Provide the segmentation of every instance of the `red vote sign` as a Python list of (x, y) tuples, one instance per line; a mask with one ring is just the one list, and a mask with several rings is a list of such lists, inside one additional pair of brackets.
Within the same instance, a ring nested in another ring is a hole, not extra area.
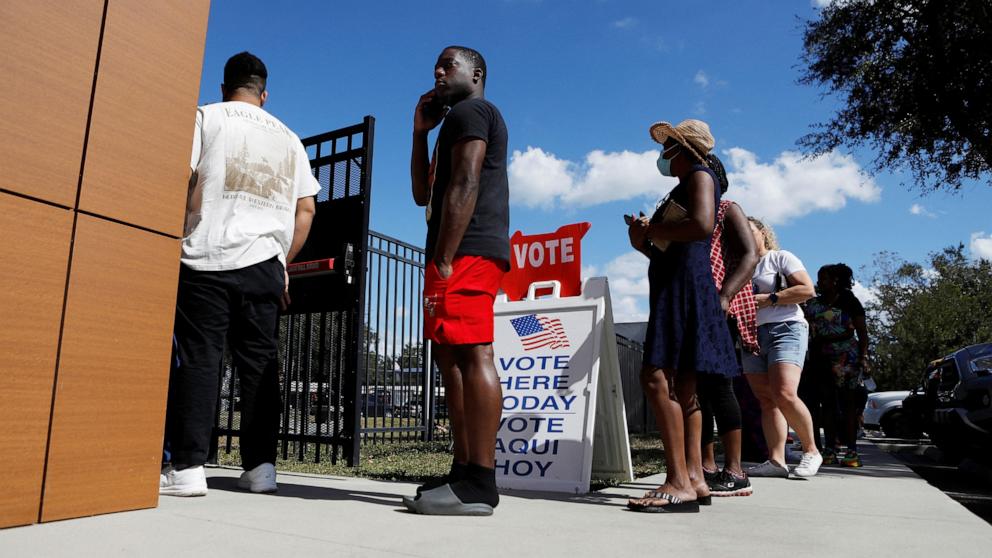
[(502, 289), (510, 301), (521, 300), (526, 296), (530, 285), (536, 282), (556, 280), (561, 284), (560, 297), (581, 295), (581, 240), (592, 225), (587, 222), (563, 225), (553, 233), (533, 235), (523, 235), (519, 230), (510, 238), (511, 250), (510, 271), (505, 274), (501, 284)]

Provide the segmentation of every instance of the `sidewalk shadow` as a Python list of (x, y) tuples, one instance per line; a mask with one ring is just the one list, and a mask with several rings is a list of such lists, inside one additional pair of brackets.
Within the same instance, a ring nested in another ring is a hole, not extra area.
[[(401, 498), (403, 494), (388, 492), (380, 492), (360, 491), (291, 483), (279, 479), (278, 486), (278, 491), (267, 496), (313, 500), (342, 501), (354, 501), (393, 507), (402, 507)], [(247, 494), (250, 492), (237, 487), (237, 478), (227, 477), (208, 477), (208, 489), (243, 493)]]
[[(856, 477), (879, 478), (921, 478), (895, 456), (879, 448), (867, 440), (862, 440), (858, 447), (863, 466), (855, 468), (836, 465), (822, 465), (816, 476), (829, 477)], [(745, 468), (756, 464), (745, 461)], [(790, 463), (790, 469), (795, 467), (795, 463)]]

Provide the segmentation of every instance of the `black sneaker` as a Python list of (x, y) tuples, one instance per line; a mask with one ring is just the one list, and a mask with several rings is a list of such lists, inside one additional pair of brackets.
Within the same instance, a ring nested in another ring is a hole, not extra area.
[(718, 473), (718, 477), (712, 481), (708, 482), (712, 496), (718, 497), (741, 496), (748, 496), (753, 493), (753, 489), (749, 480), (746, 474), (740, 477), (726, 470), (723, 470)]
[(722, 471), (720, 469), (716, 469), (711, 471), (704, 468), (703, 467), (704, 479), (708, 484), (714, 481), (719, 478)]

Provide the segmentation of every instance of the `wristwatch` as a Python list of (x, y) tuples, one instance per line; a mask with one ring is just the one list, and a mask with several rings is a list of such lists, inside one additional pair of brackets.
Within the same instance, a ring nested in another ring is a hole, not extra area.
[(778, 295), (775, 293), (771, 293), (768, 298), (773, 306), (776, 305), (779, 299)]

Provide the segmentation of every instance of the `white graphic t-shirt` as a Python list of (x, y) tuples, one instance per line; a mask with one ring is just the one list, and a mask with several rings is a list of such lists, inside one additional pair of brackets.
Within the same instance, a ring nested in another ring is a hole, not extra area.
[[(752, 281), (757, 293), (769, 294), (774, 291), (776, 275), (780, 275), (780, 290), (789, 287), (786, 277), (806, 269), (798, 257), (786, 250), (774, 250), (768, 252), (760, 258), (755, 270)], [(798, 304), (779, 304), (759, 309), (757, 313), (757, 325), (780, 322), (805, 321), (804, 313)]]
[(316, 195), (321, 188), (310, 170), (308, 157), (298, 136), (261, 108), (248, 103), (233, 101), (198, 107), (190, 167), (197, 173), (197, 180), (189, 193), (181, 261), (190, 268), (205, 271), (241, 269), (277, 256), (284, 266), (294, 233), (296, 200)]

